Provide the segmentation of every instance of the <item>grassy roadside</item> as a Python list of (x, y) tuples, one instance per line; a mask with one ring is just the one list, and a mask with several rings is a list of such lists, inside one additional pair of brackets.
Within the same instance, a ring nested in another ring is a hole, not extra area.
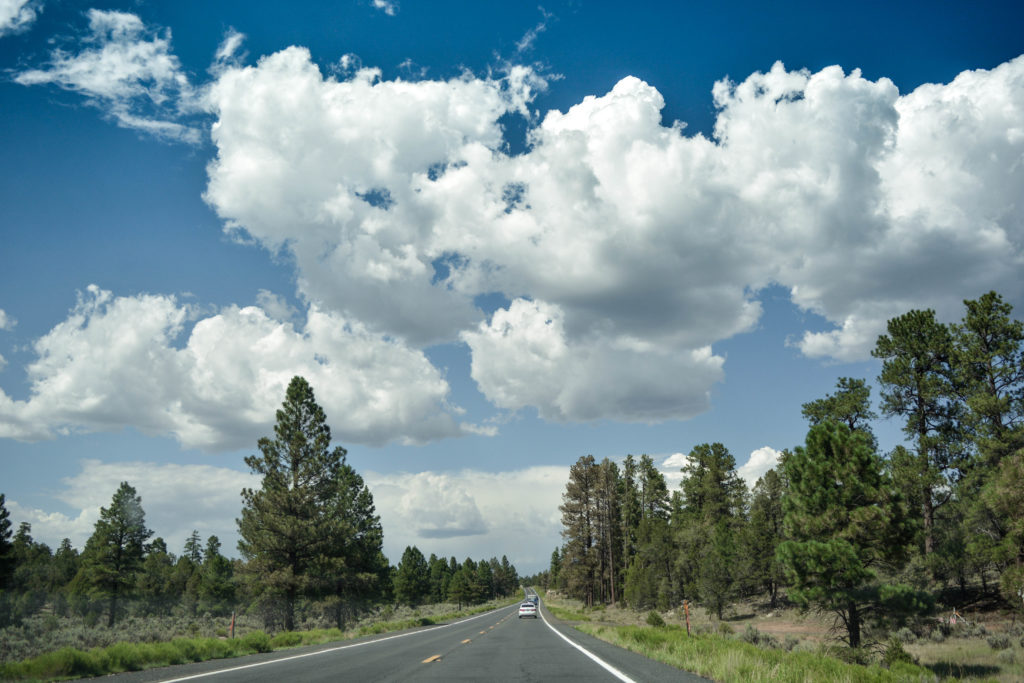
[(739, 640), (712, 634), (688, 636), (685, 629), (679, 627), (609, 626), (583, 624), (576, 627), (581, 631), (645, 656), (723, 683), (758, 682), (808, 683), (822, 681), (849, 683), (904, 683), (936, 680), (934, 673), (927, 669), (908, 663), (897, 663), (889, 670), (876, 665), (867, 667), (846, 663), (828, 656), (806, 651), (792, 652), (776, 649), (765, 649)]
[(518, 603), (517, 599), (494, 601), (469, 609), (391, 621), (380, 621), (347, 631), (334, 628), (279, 633), (273, 636), (261, 631), (253, 631), (235, 639), (211, 638), (179, 638), (166, 642), (134, 643), (121, 642), (107, 647), (84, 650), (69, 647), (21, 661), (0, 664), (0, 681), (56, 681), (134, 671), (179, 664), (240, 656), (296, 647), (329, 643), (423, 626), (438, 624)]

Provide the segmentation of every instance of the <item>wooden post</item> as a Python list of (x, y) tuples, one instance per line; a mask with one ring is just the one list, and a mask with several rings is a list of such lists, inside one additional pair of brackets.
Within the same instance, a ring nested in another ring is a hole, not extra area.
[(683, 604), (685, 613), (687, 633), (688, 637), (690, 634), (690, 628), (689, 609), (688, 600), (684, 600)]

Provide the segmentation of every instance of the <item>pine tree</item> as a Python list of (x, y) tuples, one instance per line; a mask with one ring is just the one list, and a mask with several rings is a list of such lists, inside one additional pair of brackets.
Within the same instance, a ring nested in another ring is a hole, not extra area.
[(570, 474), (562, 504), (559, 508), (562, 513), (563, 535), (565, 542), (561, 564), (560, 574), (569, 595), (584, 601), (587, 606), (593, 606), (595, 598), (595, 587), (599, 560), (595, 547), (596, 536), (595, 523), (596, 490), (598, 483), (598, 469), (592, 455), (580, 457), (570, 469)]
[(165, 542), (162, 538), (156, 537), (147, 546), (144, 559), (138, 575), (136, 585), (139, 595), (145, 606), (146, 611), (152, 614), (168, 614), (172, 603), (178, 595), (174, 589), (174, 566), (175, 560), (173, 554), (169, 553)]
[(745, 529), (743, 545), (747, 566), (747, 575), (759, 584), (768, 594), (771, 608), (777, 607), (778, 588), (782, 580), (782, 569), (775, 557), (777, 547), (783, 539), (783, 514), (782, 503), (784, 491), (782, 477), (772, 468), (766, 472), (756, 483), (753, 492), (748, 524)]
[(838, 380), (836, 393), (828, 395), (824, 398), (802, 404), (802, 415), (812, 426), (828, 420), (845, 423), (851, 430), (859, 430), (867, 435), (873, 448), (878, 444), (870, 426), (870, 421), (878, 418), (870, 406), (870, 388), (864, 379), (843, 377)]
[(747, 488), (736, 472), (734, 458), (721, 443), (697, 445), (689, 454), (687, 464), (682, 468), (683, 478), (681, 485), (683, 506), (678, 519), (673, 520), (684, 568), (684, 584), (697, 593), (701, 599), (710, 604), (720, 620), (724, 609), (732, 600), (740, 577), (737, 546), (742, 527)]
[(934, 310), (914, 310), (888, 321), (887, 334), (879, 337), (872, 355), (884, 361), (879, 381), (882, 386), (882, 411), (887, 416), (902, 416), (905, 420), (903, 430), (914, 442), (916, 485), (920, 492), (924, 556), (930, 556), (934, 548), (934, 524), (935, 510), (950, 501), (954, 482), (959, 478), (965, 463), (965, 446), (961, 427), (962, 405), (957, 399), (951, 362), (953, 347), (949, 328), (935, 321)]
[(342, 630), (347, 619), (357, 614), (372, 602), (383, 597), (389, 588), (391, 570), (383, 551), (383, 532), (379, 517), (376, 513), (373, 497), (361, 476), (348, 463), (342, 462), (326, 515), (328, 529), (327, 535), (334, 540), (322, 558), (317, 571), (321, 593), (325, 594), (337, 627)]
[(406, 546), (394, 577), (394, 591), (396, 600), (400, 603), (414, 607), (419, 606), (430, 593), (429, 569), (426, 561), (420, 550), (415, 546)]
[(141, 504), (141, 498), (127, 482), (122, 482), (113, 497), (110, 508), (100, 508), (100, 516), (83, 552), (81, 572), (87, 585), (97, 594), (105, 597), (108, 602), (108, 626), (113, 627), (118, 614), (121, 599), (130, 593), (136, 582), (136, 574), (141, 569), (147, 540), (153, 534), (145, 525), (145, 516)]
[(799, 447), (781, 463), (790, 488), (784, 500), (786, 540), (778, 546), (777, 556), (791, 584), (790, 597), (799, 604), (833, 612), (845, 628), (848, 644), (853, 648), (861, 647), (864, 620), (927, 608), (926, 598), (904, 587), (880, 584), (878, 570), (894, 570), (905, 560), (907, 543), (911, 540), (914, 531), (906, 516), (902, 500), (863, 433), (851, 431), (845, 424), (824, 422), (811, 428), (804, 447)]
[(0, 492), (0, 591), (5, 590), (8, 586), (13, 574), (14, 566), (14, 561), (12, 553), (13, 546), (11, 540), (13, 533), (11, 530), (11, 523), (9, 519), (9, 514), (5, 504), (5, 495)]
[(346, 452), (342, 447), (330, 448), (331, 433), (323, 411), (316, 401), (311, 387), (302, 377), (295, 377), (290, 382), (282, 408), (277, 411), (274, 439), (262, 437), (257, 444), (260, 454), (246, 457), (245, 462), (253, 472), (262, 476), (260, 490), (244, 489), (242, 516), (237, 520), (240, 537), (238, 547), (259, 587), (267, 597), (280, 599), (285, 630), (293, 630), (295, 603), (300, 596), (315, 593), (321, 586), (317, 570), (345, 551), (344, 538), (335, 537), (339, 524), (333, 515), (339, 480)]

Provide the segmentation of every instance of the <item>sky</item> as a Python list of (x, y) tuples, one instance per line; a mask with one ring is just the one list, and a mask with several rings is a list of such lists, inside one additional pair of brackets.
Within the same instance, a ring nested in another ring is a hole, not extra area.
[[(241, 488), (258, 485), (243, 461), (271, 431), (289, 379), (298, 374), (310, 381), (338, 444), (371, 488), (384, 529), (385, 552), (396, 564), (407, 544), (444, 557), (508, 557), (523, 575), (544, 569), (561, 538), (559, 505), (570, 465), (580, 458), (650, 454), (675, 487), (687, 452), (700, 443), (723, 442), (750, 485), (807, 434), (800, 405), (833, 392), (840, 376), (868, 379), (877, 411), (879, 363), (869, 355), (888, 318), (929, 307), (946, 323), (961, 319), (964, 301), (995, 289), (1019, 310), (1024, 306), (1024, 10), (1019, 3), (620, 3), (567, 0), (537, 3), (362, 0), (330, 2), (95, 2), (0, 0), (0, 487), (15, 526), (28, 521), (34, 538), (55, 547), (67, 536), (80, 549), (122, 480), (137, 488), (152, 531), (178, 553), (193, 528), (235, 554)], [(883, 452), (903, 442), (898, 420), (881, 418), (874, 425)]]

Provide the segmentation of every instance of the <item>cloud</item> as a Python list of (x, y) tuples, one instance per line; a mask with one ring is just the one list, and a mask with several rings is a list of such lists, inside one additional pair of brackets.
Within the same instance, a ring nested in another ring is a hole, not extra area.
[(37, 8), (41, 8), (42, 4), (31, 0), (0, 0), (0, 37), (10, 33), (15, 33), (28, 28), (36, 20)]
[[(545, 466), (494, 473), (475, 471), (380, 474), (373, 472), (361, 472), (370, 490), (384, 530), (385, 553), (396, 565), (406, 546), (415, 545), (427, 555), (485, 558), (507, 556), (522, 573), (532, 573), (548, 566), (551, 550), (562, 543), (559, 506), (568, 476), (568, 467)], [(108, 506), (121, 481), (129, 481), (141, 497), (148, 527), (178, 554), (194, 528), (202, 538), (217, 534), (227, 555), (237, 556), (237, 519), (241, 511), (241, 489), (261, 485), (258, 476), (226, 467), (128, 462), (108, 463), (86, 458), (77, 474), (62, 479), (63, 486), (53, 494), (56, 502), (70, 511), (66, 513), (25, 506), (9, 498), (6, 503), (15, 527), (24, 520), (32, 525), (33, 538), (56, 548), (65, 536), (80, 550), (93, 531), (101, 507)]]
[(481, 324), (477, 331), (464, 333), (463, 338), (472, 350), (472, 376), (486, 397), (500, 408), (514, 410), (535, 405), (543, 418), (557, 421), (590, 420), (612, 415), (621, 420), (650, 422), (660, 419), (691, 417), (709, 408), (708, 386), (721, 378), (722, 357), (712, 356), (708, 347), (685, 353), (665, 353), (627, 335), (605, 339), (569, 341), (567, 337), (563, 312), (556, 306), (516, 299), (508, 309), (497, 310), (489, 324)]
[(495, 473), (467, 470), (456, 472), (435, 472), (384, 474), (366, 471), (363, 475), (372, 492), (385, 534), (385, 552), (396, 563), (406, 546), (416, 545), (425, 554), (435, 553), (439, 556), (480, 559), (507, 555), (522, 573), (532, 573), (548, 566), (552, 549), (561, 545), (561, 517), (558, 509), (568, 476), (568, 467), (545, 466)]
[(227, 468), (202, 465), (157, 464), (148, 462), (104, 463), (98, 460), (81, 460), (81, 472), (62, 480), (64, 487), (54, 494), (55, 499), (73, 511), (69, 514), (27, 507), (8, 499), (12, 519), (31, 523), (33, 538), (56, 548), (64, 537), (69, 538), (74, 546), (81, 549), (94, 530), (100, 507), (109, 507), (120, 482), (126, 481), (134, 487), (141, 498), (148, 528), (164, 539), (173, 552), (180, 553), (186, 539), (193, 530), (198, 530), (202, 538), (217, 534), (228, 554), (235, 555), (238, 536), (235, 520), (240, 514), (242, 488), (259, 486), (259, 477)]
[(542, 15), (542, 20), (531, 29), (526, 32), (520, 40), (516, 43), (517, 53), (522, 54), (530, 50), (533, 46), (540, 34), (547, 30), (547, 23), (555, 16), (551, 13), (547, 12), (541, 6), (539, 9)]
[(7, 331), (11, 330), (17, 325), (17, 321), (6, 313), (3, 309), (0, 309), (0, 330)]
[[(958, 317), (962, 300), (995, 288), (1016, 304), (1024, 303), (1024, 286), (1017, 275), (1024, 256), (1024, 209), (1017, 198), (1024, 183), (1024, 57), (902, 95), (888, 79), (869, 81), (856, 70), (789, 71), (779, 63), (738, 83), (723, 79), (712, 92), (718, 115), (713, 138), (684, 135), (683, 123), (662, 123), (663, 97), (653, 86), (628, 76), (607, 92), (537, 118), (530, 110), (535, 93), (548, 84), (528, 67), (510, 67), (500, 79), (381, 81), (380, 70), (361, 68), (343, 79), (324, 78), (305, 50), (290, 47), (250, 67), (227, 70), (209, 92), (218, 156), (210, 165), (207, 198), (231, 232), (247, 234), (271, 251), (294, 255), (302, 294), (319, 305), (417, 346), (460, 339), (471, 348), (473, 378), (494, 405), (513, 410), (533, 405), (545, 419), (654, 421), (689, 417), (709, 408), (708, 395), (726, 367), (712, 345), (756, 328), (762, 311), (757, 293), (771, 285), (786, 287), (797, 307), (821, 316), (832, 327), (808, 331), (795, 343), (808, 357), (864, 360), (887, 319), (914, 307), (934, 307), (946, 320)], [(527, 116), (529, 145), (524, 153), (508, 154), (499, 120), (510, 112)], [(501, 293), (509, 303), (495, 311), (474, 307), (477, 296)]]
[(747, 462), (740, 466), (737, 470), (738, 475), (747, 483), (748, 488), (752, 489), (759, 479), (769, 470), (778, 467), (780, 452), (767, 446), (765, 446), (752, 452)]
[(84, 39), (84, 47), (74, 55), (59, 48), (53, 51), (45, 68), (22, 71), (14, 80), (23, 85), (53, 84), (64, 89), (80, 93), (93, 105), (101, 109), (123, 127), (140, 130), (164, 139), (196, 144), (200, 141), (200, 131), (179, 121), (195, 95), (177, 57), (170, 52), (171, 35), (169, 29), (160, 34), (147, 28), (135, 14), (89, 9), (89, 35)]
[(14, 401), (0, 391), (0, 436), (32, 441), (70, 432), (110, 431), (132, 426), (147, 434), (171, 435), (186, 447), (215, 451), (243, 447), (269, 433), (291, 377), (301, 374), (313, 385), (335, 437), (348, 443), (383, 444), (392, 441), (419, 443), (464, 433), (452, 417), (460, 411), (447, 403), (448, 384), (421, 352), (370, 333), (360, 324), (311, 306), (302, 328), (270, 318), (262, 308), (232, 306), (204, 318), (195, 307), (179, 304), (174, 297), (153, 295), (119, 297), (91, 285), (65, 320), (34, 343), (37, 359), (27, 367), (32, 393), (27, 401)]
[(398, 3), (391, 0), (371, 0), (374, 8), (382, 11), (389, 16), (396, 16), (398, 9)]

